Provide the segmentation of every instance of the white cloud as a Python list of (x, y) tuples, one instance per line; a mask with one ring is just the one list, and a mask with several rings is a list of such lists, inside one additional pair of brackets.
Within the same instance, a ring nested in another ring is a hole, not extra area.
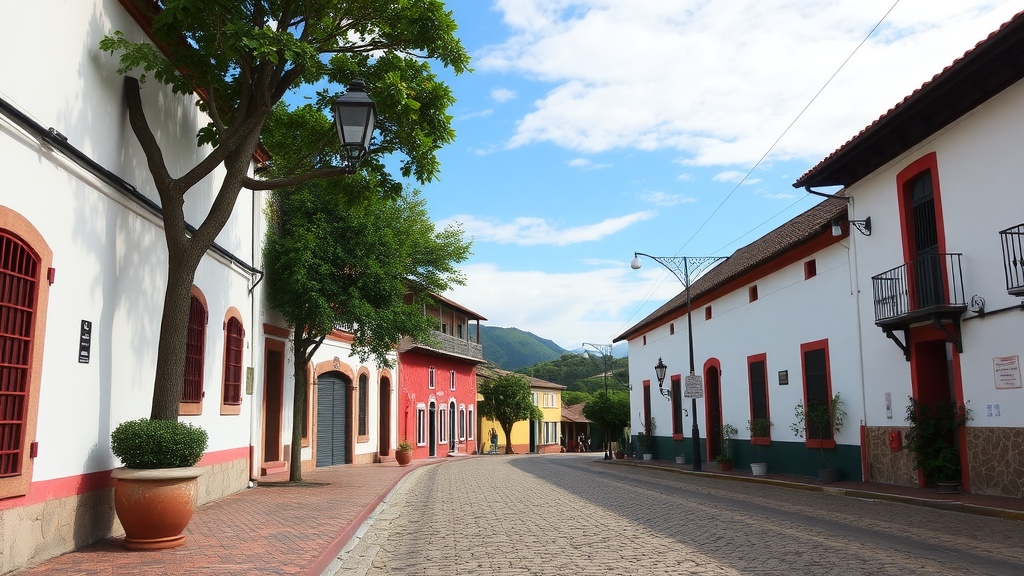
[(608, 168), (612, 166), (611, 164), (601, 163), (594, 163), (588, 159), (580, 158), (569, 160), (568, 164), (570, 167), (579, 168), (585, 171), (589, 171), (599, 169)]
[(514, 99), (517, 97), (517, 93), (512, 90), (504, 88), (496, 88), (491, 91), (491, 96), (496, 102), (503, 103)]
[(660, 206), (669, 207), (685, 203), (694, 203), (698, 199), (681, 194), (673, 194), (657, 191), (639, 193), (639, 198), (647, 202)]
[(485, 109), (474, 112), (471, 112), (459, 115), (457, 118), (459, 120), (465, 120), (482, 117), (490, 117), (493, 113), (493, 109)]
[(747, 173), (738, 171), (725, 171), (714, 175), (713, 180), (720, 182), (736, 183), (737, 184), (741, 182), (745, 185), (752, 185), (760, 182), (762, 180), (755, 178), (750, 178), (744, 179)]
[[(514, 35), (476, 55), (474, 64), (478, 69), (516, 73), (550, 83), (552, 88), (535, 101), (533, 110), (520, 119), (507, 144), (512, 148), (547, 141), (564, 148), (592, 153), (615, 149), (680, 150), (689, 166), (749, 166), (759, 160), (892, 5), (892, 0), (737, 0), (701, 3), (676, 0), (637, 3), (614, 0), (498, 0), (496, 4)], [(1014, 0), (903, 0), (776, 147), (772, 158), (816, 160), (831, 152), (986, 36), (1021, 8)]]
[[(445, 296), (488, 318), (485, 324), (504, 327), (516, 327), (550, 339), (566, 349), (578, 349), (583, 341), (608, 342), (651, 311), (650, 307), (660, 305), (681, 291), (679, 285), (671, 275), (666, 281), (656, 282), (663, 275), (657, 269), (634, 271), (630, 269), (628, 259), (581, 273), (548, 273), (532, 270), (504, 270), (492, 264), (473, 264), (463, 268), (469, 283), (453, 290)], [(641, 306), (649, 307), (640, 313)]]
[(653, 211), (642, 211), (615, 218), (610, 218), (594, 224), (561, 228), (540, 217), (520, 217), (508, 222), (501, 222), (495, 219), (470, 215), (457, 215), (438, 223), (438, 227), (443, 227), (452, 221), (459, 222), (465, 234), (476, 241), (493, 242), (502, 244), (563, 246), (585, 242), (596, 241), (627, 228), (633, 224), (651, 219), (656, 215)]

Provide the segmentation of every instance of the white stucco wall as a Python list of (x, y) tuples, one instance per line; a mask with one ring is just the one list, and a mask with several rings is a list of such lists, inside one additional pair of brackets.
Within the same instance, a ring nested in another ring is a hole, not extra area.
[[(848, 416), (848, 424), (837, 438), (838, 443), (859, 444), (856, 422), (861, 418), (859, 357), (857, 347), (848, 251), (850, 240), (846, 239), (753, 282), (758, 288), (758, 300), (749, 303), (748, 284), (711, 302), (713, 317), (704, 321), (704, 305), (695, 306), (693, 313), (694, 355), (696, 373), (703, 376), (703, 366), (709, 358), (720, 360), (723, 422), (736, 426), (740, 440), (749, 438), (750, 401), (747, 371), (747, 356), (766, 353), (770, 417), (773, 422), (772, 438), (782, 441), (799, 441), (790, 430), (796, 404), (803, 402), (800, 344), (828, 338), (832, 391), (841, 393)], [(657, 436), (671, 435), (670, 402), (659, 394), (654, 368), (660, 356), (668, 366), (665, 386), (669, 387), (672, 375), (688, 376), (689, 368), (686, 315), (674, 319), (675, 334), (671, 336), (668, 323), (648, 332), (646, 347), (642, 336), (629, 340), (632, 433), (642, 430), (643, 393), (642, 380), (651, 380), (652, 414), (657, 420)], [(703, 439), (707, 436), (704, 400), (698, 399), (698, 421)], [(804, 281), (803, 261), (816, 259), (817, 276)], [(789, 385), (779, 386), (779, 370), (788, 370)], [(685, 438), (690, 438), (691, 416), (683, 418)], [(684, 399), (683, 408), (690, 410), (690, 399)]]
[[(896, 184), (897, 173), (931, 151), (936, 153), (947, 253), (961, 253), (965, 296), (982, 295), (988, 312), (1020, 305), (1020, 299), (1006, 294), (999, 231), (1024, 222), (1024, 196), (1019, 187), (1024, 178), (1024, 164), (1020, 160), (1024, 147), (1020, 136), (1024, 131), (1024, 83), (1019, 82), (969, 114), (849, 189), (857, 212), (852, 218), (872, 217), (872, 236), (858, 242), (861, 321), (866, 362), (865, 381), (868, 424), (903, 426), (907, 399), (911, 395), (910, 366), (901, 352), (874, 323), (870, 277), (904, 263)], [(994, 357), (1024, 356), (1024, 312), (1010, 311), (979, 318), (967, 311), (962, 324), (963, 353), (960, 358), (964, 395), (975, 416), (968, 426), (1024, 427), (1024, 389), (995, 390), (992, 363)], [(888, 391), (894, 400), (891, 420), (885, 411), (885, 395)], [(988, 414), (987, 406), (999, 404), (999, 416)]]
[[(120, 421), (149, 416), (163, 291), (166, 281), (166, 250), (159, 220), (16, 126), (0, 118), (0, 153), (5, 181), (0, 193), (0, 203), (26, 217), (40, 232), (53, 251), (56, 280), (50, 291), (39, 404), (34, 482), (109, 469), (120, 465), (109, 452), (109, 433)], [(96, 47), (103, 34), (118, 28), (139, 39), (143, 36), (115, 0), (91, 3), (38, 2), (13, 4), (6, 13), (18, 25), (7, 28), (2, 43), (11, 55), (0, 69), (0, 96), (45, 127), (52, 127), (68, 137), (68, 142), (151, 198), (157, 199), (144, 159), (127, 122), (122, 78), (116, 74), (116, 60)], [(262, 357), (248, 273), (209, 253), (197, 271), (195, 282), (208, 300), (203, 415), (181, 417), (210, 431), (209, 452), (248, 448), (253, 395), (243, 395), (241, 415), (220, 416), (224, 343), (223, 320), (229, 306), (240, 310), (246, 333), (244, 367), (252, 366)], [(179, 174), (207, 152), (195, 146), (195, 131), (203, 124), (191, 99), (178, 97), (151, 80), (142, 87), (146, 110), (173, 173)], [(252, 262), (253, 212), (259, 210), (250, 192), (242, 191), (232, 218), (217, 241), (244, 261)], [(185, 214), (196, 226), (208, 210), (220, 177), (211, 177), (189, 192)], [(93, 322), (91, 358), (87, 364), (77, 362), (81, 320)]]

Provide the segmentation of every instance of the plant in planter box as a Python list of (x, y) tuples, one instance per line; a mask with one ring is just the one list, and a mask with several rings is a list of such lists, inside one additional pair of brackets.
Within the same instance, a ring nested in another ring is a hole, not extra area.
[(737, 434), (738, 430), (730, 424), (727, 423), (722, 425), (720, 432), (721, 442), (721, 452), (716, 458), (716, 462), (720, 465), (722, 470), (732, 470), (733, 462), (729, 454), (729, 445), (732, 438)]
[(819, 441), (818, 445), (825, 468), (819, 471), (819, 477), (823, 480), (833, 481), (838, 479), (838, 471), (831, 468), (827, 459), (825, 441), (832, 440), (840, 433), (845, 423), (846, 412), (842, 408), (843, 402), (838, 392), (826, 403), (816, 402), (806, 406), (802, 403), (796, 405), (794, 419), (791, 429), (797, 437), (806, 438)]
[[(768, 438), (770, 435), (770, 431), (773, 424), (768, 418), (756, 418), (748, 421), (747, 429), (750, 431), (752, 445), (755, 438)], [(757, 443), (757, 462), (751, 464), (752, 473), (755, 475), (764, 475), (766, 471), (766, 465), (761, 457), (762, 444)]]
[(653, 449), (654, 436), (656, 429), (656, 424), (654, 416), (648, 419), (643, 421), (644, 425), (643, 431), (639, 432), (637, 436), (638, 447), (645, 460), (650, 460), (653, 455), (652, 449)]
[(412, 460), (412, 445), (405, 440), (404, 440), (398, 444), (396, 452), (396, 460), (400, 466), (407, 466)]
[(960, 482), (960, 460), (956, 440), (958, 430), (972, 419), (971, 411), (966, 405), (948, 401), (935, 404), (925, 404), (911, 397), (907, 409), (906, 420), (911, 426), (906, 436), (906, 446), (915, 456), (916, 464), (927, 481), (946, 484)]
[(113, 470), (111, 474), (117, 481), (114, 492), (115, 511), (125, 531), (124, 547), (131, 549), (146, 550), (170, 548), (181, 545), (184, 541), (182, 533), (193, 515), (198, 497), (198, 479), (206, 470), (193, 466), (200, 460), (208, 445), (208, 433), (200, 427), (176, 421), (139, 419), (120, 423), (111, 434), (111, 450), (126, 467)]

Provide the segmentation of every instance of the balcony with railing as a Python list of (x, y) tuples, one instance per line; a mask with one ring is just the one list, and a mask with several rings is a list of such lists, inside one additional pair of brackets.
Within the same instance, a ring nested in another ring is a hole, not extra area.
[(1007, 292), (1011, 295), (1024, 297), (1024, 223), (1000, 232)]
[(400, 342), (398, 348), (401, 353), (415, 348), (426, 353), (455, 356), (483, 362), (482, 344), (474, 342), (438, 331), (432, 331), (429, 342), (420, 342), (408, 337), (403, 337)]
[[(928, 321), (945, 330), (950, 340), (962, 351), (959, 324), (960, 318), (967, 309), (964, 291), (961, 262), (962, 253), (929, 254), (872, 277), (875, 323), (900, 346), (909, 361), (910, 352), (906, 345), (906, 331), (914, 324)], [(900, 342), (893, 334), (894, 330), (904, 330), (904, 341)]]

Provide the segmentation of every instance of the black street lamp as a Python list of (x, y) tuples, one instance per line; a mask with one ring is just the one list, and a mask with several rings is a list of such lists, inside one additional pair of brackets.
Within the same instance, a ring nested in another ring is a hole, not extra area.
[[(717, 256), (699, 257), (657, 257), (635, 251), (631, 265), (631, 269), (640, 269), (642, 264), (639, 256), (644, 256), (652, 259), (671, 271), (683, 285), (686, 291), (688, 334), (689, 364), (690, 374), (686, 381), (686, 391), (684, 395), (691, 398), (692, 428), (693, 471), (702, 471), (702, 461), (700, 445), (699, 429), (697, 421), (697, 397), (703, 397), (703, 388), (700, 377), (695, 374), (692, 326), (692, 308), (690, 296), (690, 278), (691, 264), (694, 273), (698, 274), (712, 265), (726, 258)], [(659, 364), (655, 367), (659, 380), (660, 388), (667, 368), (659, 357)]]
[[(612, 344), (596, 344), (584, 342), (582, 346), (594, 348), (597, 351), (602, 354), (604, 369), (604, 388), (606, 401), (608, 401), (608, 360), (611, 355), (612, 348)], [(611, 442), (608, 428), (606, 426), (604, 437), (605, 451), (604, 460), (611, 460), (612, 458), (610, 447)]]
[(350, 173), (354, 173), (358, 164), (366, 157), (373, 132), (376, 119), (376, 109), (374, 101), (367, 95), (365, 83), (359, 79), (355, 79), (349, 85), (346, 92), (334, 100), (332, 107), (339, 138), (347, 167)]

